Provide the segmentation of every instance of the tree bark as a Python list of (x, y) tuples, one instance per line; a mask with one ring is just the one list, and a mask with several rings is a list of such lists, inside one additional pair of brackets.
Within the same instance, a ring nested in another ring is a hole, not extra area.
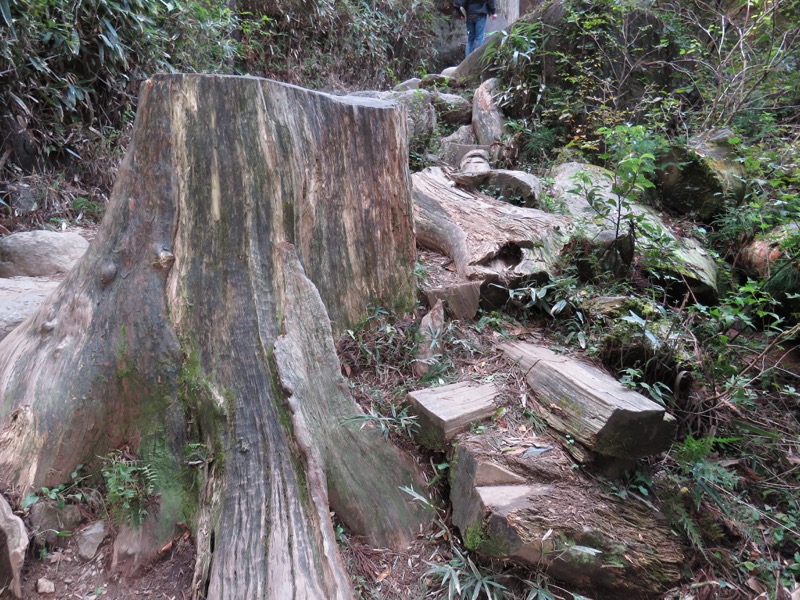
[[(173, 523), (188, 518), (195, 526), (198, 552), (193, 595), (208, 598), (348, 598), (353, 594), (336, 549), (328, 502), (343, 522), (377, 544), (399, 547), (411, 541), (426, 517), (397, 488), (422, 485), (414, 465), (373, 431), (346, 427), (341, 423), (358, 412), (341, 377), (333, 346), (331, 319), (337, 332), (355, 323), (370, 300), (398, 310), (412, 305), (414, 248), (404, 113), (393, 103), (328, 96), (257, 78), (178, 75), (156, 77), (143, 85), (133, 141), (120, 172), (102, 228), (85, 257), (36, 314), (0, 343), (0, 479), (26, 490), (65, 481), (77, 463), (91, 464), (111, 449), (127, 445), (158, 473), (160, 503), (142, 530), (154, 543), (170, 534)], [(188, 472), (181, 458), (188, 442), (203, 444), (213, 458), (200, 472)], [(199, 488), (198, 509), (189, 509)]]

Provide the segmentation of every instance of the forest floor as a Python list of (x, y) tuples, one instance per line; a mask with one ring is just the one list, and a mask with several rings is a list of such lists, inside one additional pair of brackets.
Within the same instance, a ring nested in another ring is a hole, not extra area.
[[(459, 381), (494, 382), (499, 390), (498, 409), (491, 421), (475, 426), (476, 430), (498, 430), (520, 435), (536, 434), (547, 438), (548, 442), (566, 449), (567, 439), (542, 429), (542, 423), (526, 404), (527, 387), (520, 373), (497, 348), (508, 339), (523, 339), (566, 350), (558, 341), (552, 320), (520, 322), (499, 311), (483, 311), (473, 320), (447, 320), (442, 335), (446, 352), (423, 378), (413, 372), (419, 318), (427, 311), (421, 298), (418, 314), (398, 318), (379, 307), (370, 307), (368, 316), (359, 328), (347, 332), (336, 342), (343, 373), (348, 379), (352, 395), (368, 415), (358, 426), (376, 427), (387, 439), (411, 453), (427, 476), (428, 488), (422, 491), (435, 507), (431, 527), (403, 552), (373, 547), (335, 523), (343, 559), (352, 579), (358, 599), (411, 600), (448, 597), (431, 568), (452, 563), (463, 548), (450, 521), (448, 497), (448, 455), (422, 449), (413, 441), (414, 421), (406, 410), (406, 394), (412, 390)], [(25, 598), (125, 599), (142, 598), (181, 600), (190, 598), (195, 555), (192, 537), (181, 530), (152, 563), (125, 577), (111, 570), (113, 535), (108, 535), (94, 559), (87, 562), (79, 559), (76, 539), (82, 529), (103, 516), (87, 511), (85, 521), (77, 530), (46, 549), (32, 545), (23, 574)], [(756, 580), (721, 590), (707, 560), (687, 546), (686, 580), (683, 586), (652, 597), (693, 600), (757, 598), (765, 600), (800, 600), (800, 587), (769, 595)], [(509, 598), (563, 600), (592, 597), (590, 591), (583, 590), (584, 597), (568, 591), (542, 575), (499, 561), (488, 561), (472, 556), (480, 572), (507, 587)], [(449, 258), (419, 250), (418, 276), (429, 284), (449, 282), (453, 275)], [(800, 373), (800, 358), (796, 350), (781, 357), (785, 370)], [(641, 462), (643, 470), (653, 472), (670, 458), (663, 456)], [(764, 414), (765, 425), (783, 420), (784, 429), (797, 419)], [(51, 581), (56, 591), (38, 594), (37, 585), (42, 578)], [(746, 541), (729, 536), (728, 546), (742, 545), (733, 552), (744, 553)], [(82, 228), (78, 232), (91, 238), (94, 230)], [(800, 440), (800, 431), (788, 437)]]

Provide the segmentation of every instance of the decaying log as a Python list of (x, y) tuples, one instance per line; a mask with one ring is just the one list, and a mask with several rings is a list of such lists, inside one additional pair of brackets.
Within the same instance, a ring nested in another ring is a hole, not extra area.
[[(155, 538), (170, 536), (174, 522), (187, 520), (186, 507), (200, 506), (187, 517), (195, 523), (198, 553), (193, 594), (205, 598), (350, 598), (353, 592), (336, 550), (328, 504), (347, 525), (381, 545), (399, 547), (412, 540), (427, 517), (397, 487), (422, 484), (413, 467), (375, 432), (341, 424), (358, 412), (340, 376), (332, 341), (330, 316), (338, 332), (356, 322), (371, 300), (397, 308), (413, 305), (412, 269), (415, 256), (404, 114), (394, 103), (365, 99), (339, 98), (252, 77), (173, 75), (156, 77), (143, 85), (134, 134), (98, 235), (86, 255), (35, 315), (0, 343), (0, 480), (26, 490), (65, 481), (78, 463), (90, 464), (114, 448), (128, 446), (158, 473), (160, 501), (142, 531)], [(212, 458), (199, 472), (187, 473), (182, 459), (185, 444), (202, 443)]]
[(592, 598), (621, 599), (655, 598), (680, 580), (683, 558), (680, 545), (663, 516), (656, 509), (632, 498), (622, 499), (606, 492), (597, 481), (573, 466), (569, 457), (552, 438), (527, 434), (494, 431), (477, 435), (465, 434), (456, 439), (451, 464), (450, 480), (453, 523), (457, 526), (466, 547), (487, 556), (509, 560), (546, 573), (590, 594)]
[(559, 253), (569, 240), (572, 229), (570, 218), (531, 209), (518, 207), (496, 200), (478, 192), (470, 192), (457, 188), (442, 169), (434, 167), (412, 175), (417, 243), (422, 247), (439, 252), (453, 259), (458, 273), (464, 278), (510, 287), (522, 281), (545, 278), (552, 273)]
[(635, 459), (665, 451), (671, 446), (675, 433), (676, 421), (663, 407), (632, 390), (626, 388), (612, 377), (597, 368), (566, 356), (557, 355), (549, 349), (524, 342), (511, 342), (503, 345), (502, 349), (506, 356), (517, 362), (524, 373), (528, 384), (537, 397), (545, 419), (554, 429), (572, 436), (590, 450), (600, 455), (622, 459)]

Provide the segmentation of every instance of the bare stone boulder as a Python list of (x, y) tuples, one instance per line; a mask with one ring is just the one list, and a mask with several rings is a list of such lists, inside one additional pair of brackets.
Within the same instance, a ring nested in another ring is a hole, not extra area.
[[(628, 222), (637, 223), (635, 252), (661, 257), (659, 268), (686, 282), (698, 299), (709, 302), (717, 298), (717, 267), (714, 259), (695, 239), (676, 235), (668, 226), (657, 212), (630, 199), (621, 198), (612, 191), (613, 175), (607, 170), (594, 165), (572, 162), (568, 162), (555, 167), (549, 174), (553, 182), (548, 191), (554, 200), (562, 205), (564, 210), (574, 218), (577, 224), (585, 233), (587, 241), (596, 243), (601, 252), (619, 239), (623, 242), (628, 233)], [(618, 249), (624, 248), (625, 244), (619, 244)]]
[(512, 199), (520, 200), (517, 203), (527, 207), (536, 208), (540, 208), (538, 204), (542, 191), (542, 185), (540, 180), (536, 176), (526, 172), (513, 170), (498, 169), (492, 171), (489, 176), (488, 184), (499, 191), (503, 198), (508, 201)]
[(67, 538), (58, 534), (71, 533), (83, 522), (83, 515), (79, 506), (71, 504), (59, 508), (55, 502), (44, 500), (40, 500), (30, 507), (29, 517), (32, 528), (33, 538), (36, 544), (51, 547), (60, 543), (65, 543)]
[(29, 277), (48, 276), (62, 276), (69, 272), (78, 260), (87, 250), (89, 242), (79, 235), (74, 233), (40, 230), (15, 233), (0, 239), (0, 277), (7, 277), (25, 276)]
[(440, 140), (440, 153), (443, 159), (446, 163), (454, 168), (460, 168), (461, 162), (468, 153), (477, 150), (483, 150), (487, 152), (487, 156), (490, 150), (490, 146), (482, 146), (478, 144), (471, 125), (464, 125), (450, 135), (445, 137)]
[(437, 113), (438, 118), (443, 122), (450, 125), (467, 125), (471, 123), (473, 105), (471, 101), (459, 95), (438, 92), (433, 95), (432, 101)]
[(81, 558), (86, 561), (93, 559), (96, 554), (99, 547), (105, 538), (106, 534), (105, 523), (102, 521), (96, 521), (80, 531), (76, 536), (76, 540), (78, 548), (78, 553)]
[(404, 81), (396, 85), (393, 89), (393, 91), (404, 91), (413, 90), (419, 88), (420, 83), (421, 79), (416, 77)]
[(37, 309), (48, 295), (58, 286), (59, 282), (42, 278), (14, 277), (12, 278), (0, 278), (0, 340), (7, 335)]
[(690, 139), (686, 146), (674, 146), (668, 154), (662, 158), (658, 176), (664, 205), (681, 213), (694, 213), (703, 219), (710, 219), (721, 212), (727, 201), (736, 204), (742, 201), (745, 191), (744, 169), (729, 141), (734, 134), (728, 129), (712, 129)]

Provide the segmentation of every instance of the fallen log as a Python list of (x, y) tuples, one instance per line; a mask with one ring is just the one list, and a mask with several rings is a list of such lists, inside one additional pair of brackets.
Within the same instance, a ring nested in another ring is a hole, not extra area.
[(547, 279), (555, 270), (555, 264), (561, 251), (570, 239), (572, 228), (571, 219), (534, 209), (517, 207), (494, 199), (481, 193), (459, 189), (441, 168), (433, 167), (412, 175), (412, 182), (417, 243), (422, 247), (439, 252), (453, 259), (458, 274), (466, 280), (481, 280), (484, 293), (488, 285), (494, 283), (502, 287), (514, 287), (525, 281)]
[(597, 368), (566, 356), (558, 355), (546, 348), (523, 342), (511, 342), (502, 345), (504, 354), (519, 365), (525, 374), (526, 381), (537, 397), (545, 419), (554, 429), (571, 436), (593, 452), (603, 456), (625, 459), (636, 459), (668, 450), (675, 436), (676, 421), (662, 406), (623, 386), (614, 378)]

